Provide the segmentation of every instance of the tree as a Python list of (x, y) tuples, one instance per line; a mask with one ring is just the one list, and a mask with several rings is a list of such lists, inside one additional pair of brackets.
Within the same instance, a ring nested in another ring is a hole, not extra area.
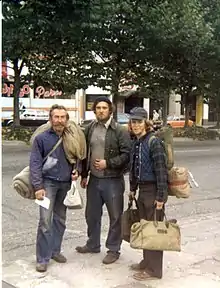
[(2, 51), (4, 60), (9, 60), (12, 62), (14, 73), (14, 123), (19, 126), (19, 94), (21, 86), (21, 71), (25, 64), (25, 61), (29, 54), (32, 47), (32, 45), (29, 41), (29, 36), (28, 31), (26, 28), (26, 24), (27, 24), (25, 20), (27, 16), (28, 11), (23, 10), (21, 3), (11, 2), (9, 3), (5, 1), (3, 3), (3, 47)]
[(90, 57), (90, 53), (85, 48), (84, 36), (81, 32), (81, 27), (89, 14), (87, 1), (77, 1), (77, 3), (70, 1), (41, 1), (28, 0), (24, 1), (3, 1), (3, 59), (12, 62), (14, 73), (14, 125), (18, 127), (20, 123), (19, 116), (19, 94), (22, 80), (21, 73), (24, 66), (29, 68), (29, 75), (27, 75), (28, 80), (33, 80), (38, 79), (50, 83), (51, 87), (74, 92), (76, 88), (84, 88), (88, 85), (81, 76), (81, 70), (85, 69), (86, 64)]
[(216, 127), (220, 129), (220, 81), (219, 83), (220, 75), (220, 68), (219, 70), (220, 64), (220, 2), (217, 0), (209, 1), (211, 0), (200, 0), (202, 6), (205, 12), (205, 20), (210, 27), (211, 27), (213, 32), (213, 37), (211, 42), (210, 40), (206, 53), (206, 57), (203, 64), (206, 68), (206, 77), (208, 80), (208, 84), (205, 91), (206, 101), (213, 101), (216, 106), (216, 110), (215, 108), (217, 120)]
[(114, 117), (117, 121), (117, 106), (119, 94), (119, 86), (123, 84), (123, 80), (126, 80), (126, 85), (135, 83), (135, 77), (132, 72), (136, 66), (144, 56), (140, 44), (140, 31), (141, 27), (138, 22), (139, 12), (141, 5), (140, 1), (135, 1), (129, 0), (125, 1), (107, 0), (101, 2), (97, 0), (98, 1), (93, 1), (93, 5), (91, 8), (89, 26), (87, 30), (87, 36), (91, 45), (90, 49), (94, 54), (94, 60), (91, 64), (90, 69), (90, 74), (95, 75), (95, 84), (100, 87), (110, 90), (113, 97), (113, 102), (116, 112), (114, 113)]
[[(183, 98), (185, 105), (185, 125), (188, 125), (189, 113), (189, 98), (195, 88), (202, 88), (207, 83), (205, 77), (205, 68), (203, 63), (209, 42), (212, 40), (212, 29), (206, 22), (204, 18), (204, 13), (200, 3), (196, 0), (191, 0), (175, 1), (169, 0), (161, 3), (152, 7), (152, 9), (143, 15), (144, 22), (148, 24), (144, 27), (143, 42), (149, 54), (148, 61), (153, 66), (160, 68), (163, 83), (170, 85), (173, 82), (171, 89), (175, 89)], [(144, 34), (151, 35), (145, 39)], [(165, 77), (162, 76), (165, 71)]]

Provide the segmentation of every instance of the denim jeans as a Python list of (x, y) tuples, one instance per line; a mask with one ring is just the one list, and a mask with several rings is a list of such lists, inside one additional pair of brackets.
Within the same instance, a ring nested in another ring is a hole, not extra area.
[(125, 187), (124, 181), (124, 177), (116, 178), (98, 178), (92, 175), (91, 174), (89, 181), (87, 189), (86, 217), (86, 219), (88, 228), (87, 232), (88, 236), (87, 246), (94, 251), (100, 251), (101, 221), (103, 210), (103, 205), (106, 204), (109, 216), (110, 222), (109, 230), (108, 235), (106, 242), (106, 246), (110, 251), (115, 252), (119, 252), (122, 241), (121, 234), (121, 218), (123, 211), (123, 201), (124, 203), (123, 195)]
[(60, 182), (48, 179), (45, 179), (44, 184), (44, 188), (46, 192), (46, 197), (50, 198), (50, 206), (48, 210), (40, 206), (40, 217), (37, 234), (36, 253), (37, 263), (47, 264), (50, 260), (52, 256), (60, 253), (62, 240), (65, 231), (66, 213), (66, 207), (63, 202), (67, 193), (71, 186), (70, 182)]

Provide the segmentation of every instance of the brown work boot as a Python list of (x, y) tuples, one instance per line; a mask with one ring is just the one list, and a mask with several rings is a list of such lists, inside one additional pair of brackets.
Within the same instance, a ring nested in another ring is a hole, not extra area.
[(102, 264), (111, 264), (118, 260), (120, 255), (120, 253), (116, 252), (112, 252), (110, 250), (104, 258), (102, 262), (104, 263)]
[(47, 264), (45, 264), (37, 263), (36, 266), (36, 270), (37, 272), (41, 272), (42, 273), (47, 271)]
[(153, 280), (160, 279), (163, 277), (157, 277), (155, 276), (149, 272), (147, 271), (143, 270), (141, 271), (140, 271), (134, 274), (133, 277), (136, 280), (140, 281)]
[(79, 253), (83, 254), (90, 253), (100, 253), (100, 250), (93, 250), (91, 249), (86, 245), (82, 246), (78, 246), (74, 249)]
[(177, 220), (175, 218), (173, 219), (168, 220), (168, 222), (175, 224), (177, 223)]
[(50, 258), (52, 259), (58, 263), (66, 263), (67, 262), (67, 258), (65, 256), (60, 253), (55, 255), (54, 255)]
[(136, 271), (141, 271), (145, 269), (146, 267), (146, 265), (143, 259), (140, 263), (132, 264), (130, 267), (131, 270)]

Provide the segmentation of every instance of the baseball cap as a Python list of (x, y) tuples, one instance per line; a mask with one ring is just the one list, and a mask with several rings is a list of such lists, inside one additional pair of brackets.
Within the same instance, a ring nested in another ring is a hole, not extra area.
[(136, 120), (141, 120), (146, 119), (148, 118), (148, 114), (146, 110), (144, 108), (140, 107), (134, 107), (134, 108), (130, 110), (130, 119), (133, 120), (131, 119)]

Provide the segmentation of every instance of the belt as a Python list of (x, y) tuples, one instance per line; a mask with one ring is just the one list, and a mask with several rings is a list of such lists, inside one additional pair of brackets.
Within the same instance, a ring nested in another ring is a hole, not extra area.
[(149, 185), (156, 184), (156, 181), (141, 181), (137, 183), (140, 185)]

